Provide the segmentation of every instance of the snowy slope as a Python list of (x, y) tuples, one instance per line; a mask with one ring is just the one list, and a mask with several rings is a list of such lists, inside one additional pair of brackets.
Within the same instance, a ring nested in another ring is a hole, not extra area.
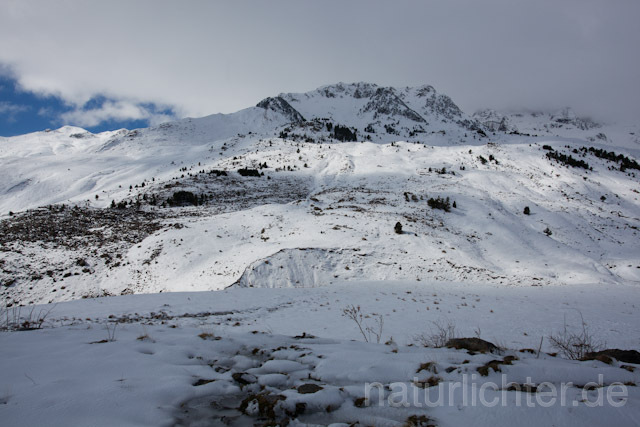
[(260, 107), (253, 107), (228, 115), (218, 114), (196, 119), (185, 119), (177, 122), (167, 123), (152, 128), (129, 131), (123, 130), (94, 135), (80, 128), (68, 127), (10, 138), (0, 138), (0, 192), (3, 196), (0, 202), (0, 210), (4, 213), (55, 203), (68, 202), (89, 202), (100, 207), (107, 206), (113, 198), (124, 198), (129, 186), (152, 180), (170, 178), (176, 169), (175, 164), (191, 164), (207, 156), (220, 147), (225, 139), (250, 132), (263, 133), (299, 119), (273, 101), (265, 100)]
[[(125, 222), (136, 220), (136, 210), (107, 209), (116, 219), (102, 219), (96, 210), (96, 222), (86, 225), (87, 230), (100, 229), (101, 236), (117, 235), (103, 248), (75, 244), (74, 232), (86, 239), (96, 234), (73, 225), (67, 245), (60, 245), (64, 231), (43, 249), (38, 236), (26, 239), (16, 227), (15, 238), (5, 241), (4, 267), (3, 282), (16, 281), (0, 290), (11, 303), (57, 301), (106, 294), (221, 289), (230, 285), (262, 287), (305, 287), (331, 284), (335, 279), (473, 280), (509, 285), (603, 283), (637, 284), (640, 280), (638, 230), (640, 222), (637, 178), (611, 168), (612, 162), (587, 155), (592, 171), (564, 166), (548, 159), (542, 146), (551, 144), (562, 152), (573, 153), (565, 141), (541, 140), (535, 143), (526, 137), (508, 136), (500, 143), (477, 146), (433, 147), (420, 144), (345, 143), (326, 145), (247, 136), (228, 140), (222, 156), (204, 157), (173, 180), (153, 182), (125, 193), (130, 201), (145, 198), (140, 208), (158, 225), (147, 234), (128, 238), (114, 222), (120, 214)], [(164, 202), (178, 189), (209, 195), (203, 206), (173, 208), (147, 204), (153, 198)], [(427, 199), (446, 196), (457, 203), (450, 213), (427, 207)], [(267, 163), (263, 177), (240, 177), (235, 170)], [(27, 213), (15, 217), (16, 226), (36, 221)], [(405, 230), (400, 236), (392, 230), (398, 220)], [(208, 170), (228, 170), (228, 176), (211, 175)], [(56, 214), (60, 223), (74, 212)], [(530, 207), (531, 215), (523, 214), (524, 206)], [(50, 215), (47, 209), (33, 218)]]

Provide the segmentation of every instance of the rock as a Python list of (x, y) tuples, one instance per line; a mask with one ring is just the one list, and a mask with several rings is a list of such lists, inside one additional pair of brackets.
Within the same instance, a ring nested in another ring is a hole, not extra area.
[(310, 394), (315, 393), (323, 389), (324, 388), (315, 384), (304, 384), (300, 386), (299, 386), (297, 390), (299, 394)]
[(281, 395), (273, 395), (267, 392), (255, 395), (251, 395), (244, 399), (239, 407), (239, 411), (250, 416), (261, 416), (266, 417), (270, 420), (276, 420), (276, 407), (279, 401), (285, 400), (285, 397)]
[(305, 121), (304, 117), (283, 98), (279, 96), (273, 97), (266, 98), (258, 103), (256, 107), (262, 108), (266, 110), (271, 110), (281, 114), (286, 117), (292, 122), (296, 123)]
[(612, 358), (617, 360), (621, 362), (637, 364), (640, 364), (640, 352), (633, 350), (606, 349), (601, 351), (588, 353), (585, 356), (582, 360), (584, 361), (589, 360), (600, 360), (606, 363), (608, 363), (604, 357)]
[(359, 408), (363, 408), (367, 406), (368, 404), (368, 400), (364, 397), (359, 397), (361, 398), (356, 398), (354, 401), (354, 406)]
[(199, 379), (192, 385), (195, 386), (200, 386), (208, 384), (217, 380), (213, 379)]
[(246, 373), (242, 372), (237, 372), (232, 374), (232, 378), (238, 383), (242, 385), (246, 385), (251, 384), (257, 382), (257, 377), (251, 374)]
[(474, 352), (486, 353), (487, 352), (495, 352), (499, 350), (497, 346), (490, 342), (483, 340), (479, 338), (474, 337), (472, 338), (460, 338), (450, 339), (446, 344), (447, 348), (463, 349)]
[(482, 366), (477, 368), (477, 370), (481, 376), (488, 376), (490, 372), (489, 369), (493, 369), (494, 372), (501, 372), (501, 370), (500, 365), (504, 362), (497, 360), (493, 360), (486, 363), (486, 364)]

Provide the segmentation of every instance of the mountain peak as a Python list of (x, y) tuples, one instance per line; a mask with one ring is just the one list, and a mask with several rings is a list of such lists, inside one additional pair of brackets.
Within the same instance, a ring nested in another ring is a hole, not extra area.
[(420, 134), (456, 135), (461, 138), (470, 131), (480, 130), (480, 124), (461, 111), (455, 103), (446, 95), (437, 93), (433, 86), (427, 84), (415, 87), (393, 87), (364, 82), (350, 83), (339, 82), (335, 84), (326, 85), (305, 93), (283, 93), (278, 95), (309, 120), (318, 119), (326, 119), (358, 129), (373, 141), (384, 141), (401, 138), (413, 138)]
[(374, 114), (374, 119), (377, 119), (379, 115), (398, 116), (404, 117), (415, 122), (426, 122), (426, 120), (418, 113), (405, 104), (397, 95), (393, 88), (378, 87), (373, 95), (371, 95), (369, 101), (360, 111), (363, 113), (372, 111)]
[(582, 130), (588, 130), (594, 128), (600, 127), (600, 125), (589, 118), (583, 117), (578, 117), (574, 111), (570, 107), (566, 107), (555, 113), (551, 115), (551, 120), (561, 124), (565, 124), (572, 125)]
[(499, 131), (502, 132), (506, 132), (517, 131), (516, 126), (512, 124), (508, 117), (492, 109), (484, 109), (476, 112), (472, 117), (480, 123), (487, 130), (493, 132)]
[(256, 107), (261, 108), (279, 113), (283, 115), (287, 118), (292, 122), (301, 122), (305, 121), (305, 118), (283, 98), (279, 96), (274, 97), (269, 97), (264, 99), (257, 104)]
[[(420, 97), (425, 97), (436, 93), (435, 89), (433, 86), (429, 85), (423, 85), (415, 88), (417, 96)], [(410, 90), (411, 88), (410, 86), (405, 89)]]

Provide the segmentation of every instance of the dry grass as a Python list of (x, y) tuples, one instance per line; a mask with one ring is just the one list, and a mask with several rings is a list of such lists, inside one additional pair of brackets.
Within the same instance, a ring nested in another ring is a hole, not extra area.
[(442, 320), (438, 321), (433, 321), (429, 333), (420, 334), (415, 336), (414, 339), (418, 344), (424, 347), (429, 347), (440, 348), (445, 347), (448, 341), (459, 336), (459, 332), (456, 327), (455, 323), (449, 320), (445, 321)]
[(4, 307), (0, 308), (0, 331), (20, 331), (40, 329), (42, 328), (47, 318), (55, 306), (47, 309), (42, 308), (40, 309), (33, 307), (29, 310), (24, 307), (18, 306), (8, 308)]
[(581, 323), (580, 327), (572, 330), (568, 326), (565, 318), (563, 331), (559, 333), (549, 336), (552, 347), (557, 350), (560, 354), (569, 359), (575, 360), (579, 360), (585, 357), (589, 353), (596, 352), (604, 347), (604, 343), (596, 339), (585, 322), (581, 312), (578, 311), (580, 317)]

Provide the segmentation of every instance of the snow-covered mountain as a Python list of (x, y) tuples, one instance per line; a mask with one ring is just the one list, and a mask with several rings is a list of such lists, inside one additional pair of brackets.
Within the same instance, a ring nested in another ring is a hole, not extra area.
[[(592, 141), (596, 138), (601, 139), (602, 132), (597, 129), (620, 131), (623, 126), (619, 124), (612, 126), (598, 123), (587, 117), (579, 117), (571, 108), (567, 107), (555, 112), (515, 111), (501, 113), (491, 109), (481, 110), (473, 114), (473, 118), (477, 120), (486, 130), (493, 132), (527, 133), (546, 136), (551, 135), (556, 136), (585, 138)], [(623, 135), (619, 143), (623, 141), (634, 134)], [(636, 143), (638, 139), (630, 138)]]
[[(135, 184), (151, 178), (166, 179), (174, 172), (176, 164), (190, 163), (202, 157), (221, 141), (242, 134), (251, 133), (268, 134), (280, 126), (303, 119), (283, 101), (270, 97), (259, 104), (232, 114), (218, 114), (196, 119), (189, 118), (144, 129), (122, 130), (94, 135), (81, 128), (66, 126), (56, 130), (41, 132), (10, 138), (0, 138), (0, 159), (2, 163), (0, 192), (3, 196), (0, 202), (0, 209), (3, 213), (72, 200), (78, 202), (89, 199), (97, 206), (107, 206), (94, 197), (112, 193), (116, 187)], [(126, 193), (115, 190), (114, 197), (124, 197)]]
[(320, 119), (327, 118), (337, 123), (349, 126), (357, 130), (363, 139), (386, 142), (409, 139), (413, 140), (418, 139), (426, 134), (449, 134), (447, 141), (457, 141), (467, 133), (476, 132), (481, 129), (477, 122), (462, 112), (454, 102), (446, 95), (438, 94), (432, 86), (396, 88), (390, 87), (381, 87), (375, 84), (365, 83), (347, 84), (339, 83), (334, 85), (328, 85), (307, 93), (288, 93), (279, 95), (308, 119)]
[(499, 113), (492, 109), (484, 109), (486, 110), (481, 110), (473, 114), (473, 118), (479, 122), (483, 128), (491, 132), (511, 132), (518, 131), (507, 116)]
[[(638, 364), (600, 355), (587, 361), (559, 359), (549, 335), (575, 333), (624, 349), (639, 348), (637, 297), (640, 281), (640, 145), (638, 125), (596, 123), (565, 110), (545, 113), (481, 111), (469, 116), (433, 87), (391, 88), (366, 83), (338, 84), (301, 94), (284, 93), (232, 114), (190, 118), (149, 128), (93, 134), (73, 126), (0, 140), (0, 360), (0, 375), (8, 386), (0, 389), (0, 418), (8, 425), (83, 425), (156, 425), (261, 424), (335, 425), (538, 425), (540, 419), (560, 420), (563, 425), (584, 425), (595, 420), (632, 425), (640, 412)], [(381, 382), (384, 399), (400, 383), (424, 397), (435, 392), (437, 384), (459, 385), (465, 375), (480, 375), (477, 386), (501, 381), (499, 372), (516, 382), (499, 391), (508, 401), (537, 392), (530, 383), (574, 381), (568, 392), (575, 406), (536, 407), (536, 415), (510, 403), (497, 418), (455, 396), (449, 406), (377, 407), (364, 398), (365, 382)], [(481, 336), (504, 347), (493, 354), (421, 347), (444, 331), (446, 336)], [(605, 405), (594, 414), (585, 403), (595, 391), (616, 388), (619, 381), (629, 388), (625, 409)], [(607, 376), (596, 388), (579, 385), (598, 380), (598, 373)], [(42, 331), (14, 331), (45, 326)]]
[[(615, 148), (616, 139), (602, 135), (609, 127), (578, 118), (569, 109), (553, 114), (480, 112), (469, 118), (448, 98), (429, 86), (395, 89), (365, 83), (339, 84), (302, 94), (281, 94), (233, 114), (186, 119), (150, 128), (92, 134), (74, 126), (2, 140), (0, 144), (2, 168), (2, 210), (16, 213), (3, 219), (3, 297), (10, 304), (56, 301), (107, 294), (219, 289), (232, 285), (250, 287), (314, 286), (346, 279), (418, 279), (494, 281), (505, 283), (556, 283), (638, 281), (640, 276), (636, 267), (638, 206), (636, 169), (620, 163), (620, 155), (633, 161), (638, 152), (629, 140)], [(457, 205), (450, 214), (427, 207), (428, 198), (447, 197)], [(567, 156), (583, 159), (589, 169), (570, 167)], [(406, 234), (393, 236), (393, 223), (403, 222)], [(238, 169), (258, 170), (262, 177), (240, 176)], [(177, 191), (188, 191), (192, 198), (174, 201)], [(595, 149), (615, 152), (614, 159), (588, 150)], [(61, 203), (75, 205), (75, 210), (63, 210)], [(202, 239), (203, 233), (212, 233), (213, 239)], [(533, 214), (521, 213), (527, 205)], [(567, 131), (564, 138), (552, 134)]]

